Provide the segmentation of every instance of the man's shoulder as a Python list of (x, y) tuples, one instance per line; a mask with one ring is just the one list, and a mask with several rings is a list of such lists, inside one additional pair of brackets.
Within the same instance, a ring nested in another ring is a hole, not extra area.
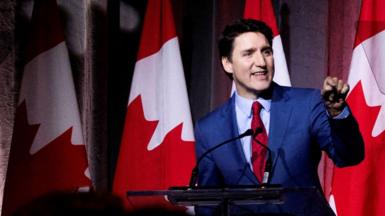
[(277, 90), (278, 94), (280, 94), (291, 99), (300, 99), (302, 100), (306, 98), (316, 97), (320, 97), (320, 91), (319, 89), (311, 88), (296, 87), (292, 87), (282, 86), (276, 85)]
[(228, 115), (228, 113), (234, 108), (230, 107), (233, 105), (233, 97), (231, 97), (224, 103), (208, 113), (201, 118), (197, 120), (197, 123), (201, 124), (212, 123), (216, 122), (224, 116)]
[(316, 92), (320, 92), (320, 90), (315, 88), (298, 87), (286, 86), (284, 86), (276, 85), (276, 87), (281, 89), (282, 91), (287, 92), (291, 94), (314, 94)]

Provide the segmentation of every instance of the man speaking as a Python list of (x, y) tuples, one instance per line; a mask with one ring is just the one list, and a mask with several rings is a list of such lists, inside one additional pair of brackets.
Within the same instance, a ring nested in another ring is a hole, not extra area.
[[(338, 167), (356, 165), (364, 159), (364, 145), (358, 126), (345, 101), (349, 88), (345, 82), (336, 78), (327, 77), (324, 82), (322, 90), (287, 87), (280, 86), (272, 81), (274, 74), (274, 63), (272, 45), (272, 31), (266, 24), (260, 21), (248, 19), (242, 19), (236, 21), (225, 28), (219, 41), (219, 49), (222, 65), (226, 73), (235, 83), (236, 91), (226, 103), (196, 122), (195, 131), (197, 159), (213, 146), (226, 140), (236, 137), (251, 128), (255, 132), (253, 136), (247, 136), (222, 146), (206, 155), (199, 164), (198, 179), (198, 186), (257, 186), (263, 184), (279, 184), (285, 187), (309, 187), (314, 186), (321, 190), (317, 169), (321, 154), (324, 150)], [(327, 205), (318, 212), (306, 212), (305, 200), (294, 197), (288, 197), (283, 205), (267, 205), (235, 206), (231, 208), (231, 215), (271, 214), (275, 215), (333, 215), (332, 211)], [(196, 207), (197, 215), (214, 215), (219, 213), (219, 208)]]

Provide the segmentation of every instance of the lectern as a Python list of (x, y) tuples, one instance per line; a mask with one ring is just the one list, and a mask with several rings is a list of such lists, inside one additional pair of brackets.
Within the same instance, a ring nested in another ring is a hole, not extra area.
[(258, 187), (254, 186), (246, 187), (226, 187), (222, 188), (194, 187), (173, 187), (168, 190), (136, 191), (128, 191), (126, 196), (167, 196), (167, 198), (172, 204), (182, 206), (219, 206), (221, 210), (221, 215), (226, 216), (231, 215), (231, 209), (238, 206), (242, 209), (247, 209), (255, 215), (261, 214), (262, 215), (276, 215), (286, 213), (283, 215), (329, 216), (334, 214), (327, 204), (319, 191), (316, 187), (299, 187), (285, 188), (278, 185), (268, 185), (270, 186)]

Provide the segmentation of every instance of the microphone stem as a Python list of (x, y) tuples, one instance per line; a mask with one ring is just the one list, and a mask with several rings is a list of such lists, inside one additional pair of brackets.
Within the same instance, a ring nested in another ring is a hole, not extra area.
[(254, 132), (252, 129), (248, 129), (243, 133), (236, 137), (230, 139), (218, 144), (215, 146), (209, 149), (205, 152), (199, 157), (195, 166), (192, 171), (191, 178), (190, 177), (189, 187), (195, 187), (197, 180), (199, 165), (203, 158), (204, 158), (210, 153), (216, 149), (228, 143), (242, 138), (246, 136), (249, 136), (254, 134)]

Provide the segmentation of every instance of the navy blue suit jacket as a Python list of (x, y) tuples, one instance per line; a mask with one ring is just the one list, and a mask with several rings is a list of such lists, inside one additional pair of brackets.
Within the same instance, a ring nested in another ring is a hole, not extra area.
[[(317, 169), (321, 156), (321, 151), (325, 151), (337, 166), (342, 167), (356, 164), (363, 160), (364, 154), (364, 145), (356, 122), (352, 115), (344, 119), (332, 119), (328, 116), (319, 90), (283, 87), (273, 83), (273, 91), (271, 104), (270, 123), (268, 146), (272, 152), (273, 163), (270, 184), (280, 184), (285, 187), (304, 187), (315, 186), (321, 190)], [(246, 185), (258, 185), (259, 183), (246, 161), (240, 140), (236, 140), (215, 150), (202, 160), (199, 166), (198, 179), (198, 186), (223, 186)], [(238, 131), (235, 110), (235, 98), (233, 95), (225, 104), (198, 121), (195, 126), (196, 151), (198, 159), (207, 149), (221, 142), (237, 136), (244, 131)], [(285, 211), (297, 215), (301, 214), (295, 211), (299, 208), (289, 203), (281, 209), (264, 208), (268, 211), (279, 212)], [(205, 215), (210, 213), (198, 209), (198, 213)], [(259, 206), (259, 211), (263, 211), (264, 207)], [(233, 212), (242, 212), (237, 209)]]

